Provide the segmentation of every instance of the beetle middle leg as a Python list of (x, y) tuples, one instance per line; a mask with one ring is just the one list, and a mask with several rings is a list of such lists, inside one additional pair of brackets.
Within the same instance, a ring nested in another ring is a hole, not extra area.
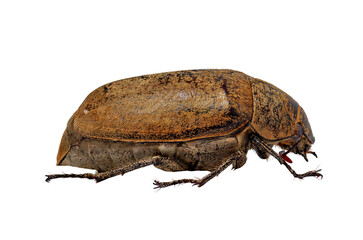
[(242, 153), (241, 152), (237, 152), (233, 154), (228, 158), (220, 165), (213, 171), (202, 178), (200, 179), (183, 179), (175, 180), (167, 182), (162, 182), (155, 180), (154, 183), (156, 189), (159, 188), (164, 188), (169, 186), (176, 185), (184, 183), (191, 183), (194, 185), (198, 185), (198, 187), (200, 187), (207, 183), (210, 180), (217, 176), (229, 166), (234, 162), (235, 162), (243, 157)]
[(297, 178), (302, 179), (306, 177), (311, 177), (309, 176), (321, 178), (324, 176), (320, 173), (321, 169), (317, 170), (309, 171), (305, 173), (301, 174), (296, 173), (286, 161), (282, 159), (282, 157), (277, 153), (266, 143), (262, 140), (255, 136), (252, 136), (251, 141), (258, 151), (264, 151), (268, 153), (278, 160), (278, 161), (288, 169), (293, 176)]
[(94, 173), (96, 174), (91, 173), (79, 174), (58, 174), (46, 175), (46, 182), (49, 182), (51, 180), (58, 178), (80, 178), (93, 179), (97, 182), (99, 182), (118, 175), (122, 175), (128, 172), (144, 167), (155, 164), (156, 165), (162, 164), (166, 157), (156, 156), (153, 157), (145, 160), (142, 160), (135, 163), (128, 165), (124, 167), (111, 170), (99, 173)]

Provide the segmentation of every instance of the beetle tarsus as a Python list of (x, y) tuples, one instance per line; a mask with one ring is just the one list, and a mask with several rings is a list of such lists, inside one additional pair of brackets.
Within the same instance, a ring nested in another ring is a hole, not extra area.
[(78, 178), (95, 179), (95, 174), (90, 173), (86, 173), (84, 174), (56, 174), (46, 175), (46, 177), (47, 177), (45, 181), (49, 183), (51, 180), (59, 178)]
[(154, 189), (159, 189), (175, 185), (177, 185), (186, 183), (190, 183), (194, 186), (196, 186), (200, 187), (204, 185), (204, 184), (210, 180), (209, 178), (208, 180), (203, 178), (198, 180), (196, 179), (183, 179), (175, 180), (167, 182), (161, 182), (157, 180), (156, 180), (152, 183), (155, 185)]
[(323, 177), (324, 176), (320, 173), (318, 173), (322, 170), (320, 168), (319, 170), (315, 170), (307, 172), (303, 174), (295, 174), (294, 177), (301, 179), (302, 179), (306, 177), (316, 177), (322, 179)]
[(159, 189), (175, 185), (177, 185), (185, 183), (192, 183), (194, 185), (198, 185), (199, 187), (199, 180), (193, 179), (178, 179), (180, 180), (175, 180), (167, 182), (161, 182), (157, 180), (156, 180), (152, 183), (155, 185), (154, 189)]

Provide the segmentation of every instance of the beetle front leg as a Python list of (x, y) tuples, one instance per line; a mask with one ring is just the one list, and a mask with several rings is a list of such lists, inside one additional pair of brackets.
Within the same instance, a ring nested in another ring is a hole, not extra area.
[(252, 136), (251, 139), (252, 144), (258, 149), (262, 151), (266, 151), (280, 162), (280, 164), (284, 165), (290, 172), (293, 176), (297, 178), (302, 179), (306, 177), (314, 177), (323, 178), (323, 175), (320, 173), (321, 169), (317, 170), (308, 171), (308, 172), (301, 174), (296, 173), (288, 163), (277, 153), (267, 144), (262, 140), (255, 136)]

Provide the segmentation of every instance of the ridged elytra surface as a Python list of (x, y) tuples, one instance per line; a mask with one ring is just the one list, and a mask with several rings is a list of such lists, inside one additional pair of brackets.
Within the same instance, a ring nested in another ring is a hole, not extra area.
[(250, 77), (241, 72), (229, 70), (190, 70), (155, 74), (136, 77), (115, 81), (100, 87), (91, 93), (85, 100), (74, 115), (74, 130), (82, 136), (91, 138), (113, 140), (113, 141), (156, 142), (184, 141), (212, 137), (223, 136), (244, 128), (252, 117), (253, 103)]

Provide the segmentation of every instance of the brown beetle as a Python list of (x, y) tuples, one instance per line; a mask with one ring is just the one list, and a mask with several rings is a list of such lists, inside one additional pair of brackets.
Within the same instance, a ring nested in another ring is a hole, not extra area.
[[(306, 114), (296, 101), (287, 94), (273, 85), (240, 72), (231, 70), (194, 70), (163, 73), (130, 78), (113, 82), (100, 87), (90, 94), (70, 119), (61, 141), (57, 158), (57, 165), (66, 165), (98, 170), (96, 174), (61, 174), (47, 175), (46, 181), (57, 178), (67, 178), (72, 177), (94, 179), (98, 182), (145, 166), (152, 165), (165, 171), (206, 170), (211, 172), (201, 179), (184, 179), (167, 182), (155, 181), (156, 189), (182, 183), (190, 183), (202, 186), (232, 164), (234, 169), (242, 167), (247, 160), (246, 156), (248, 149), (254, 149), (262, 159), (266, 159), (271, 155), (287, 168), (294, 176), (301, 179), (309, 176), (322, 177), (318, 170), (310, 171), (299, 175), (286, 163), (291, 161), (287, 154), (291, 152), (302, 155), (307, 161), (306, 153), (317, 155), (309, 150), (315, 140)], [(287, 151), (282, 151), (278, 154), (271, 148), (274, 144)]]

